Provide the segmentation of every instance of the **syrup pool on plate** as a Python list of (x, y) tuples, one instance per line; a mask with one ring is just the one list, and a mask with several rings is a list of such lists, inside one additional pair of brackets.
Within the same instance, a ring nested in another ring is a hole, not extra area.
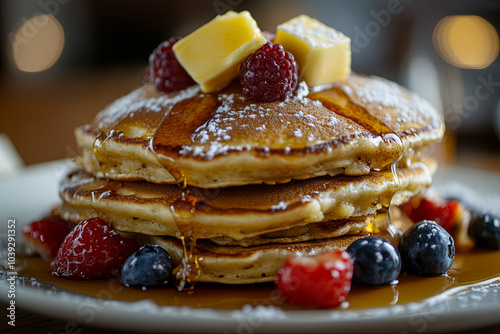
[[(35, 256), (19, 257), (17, 266), (20, 277), (33, 278), (40, 282), (50, 284), (63, 289), (94, 297), (122, 301), (128, 301), (153, 300), (157, 305), (180, 306), (189, 306), (199, 308), (230, 309), (238, 309), (247, 304), (254, 305), (272, 305), (285, 309), (303, 309), (303, 307), (288, 304), (282, 300), (278, 291), (272, 283), (240, 285), (230, 285), (198, 283), (193, 291), (179, 292), (172, 286), (161, 288), (142, 289), (126, 287), (117, 279), (80, 281), (63, 279), (53, 275), (49, 262)], [(409, 275), (400, 275), (396, 285), (376, 287), (353, 285), (347, 300), (349, 304), (348, 309), (355, 309), (381, 307), (420, 301), (440, 294), (453, 288), (467, 290), (470, 285), (484, 281), (494, 279), (500, 283), (500, 268), (496, 264), (500, 263), (500, 251), (484, 251), (476, 250), (469, 253), (457, 254), (452, 266), (449, 270), (447, 275), (436, 277), (420, 277)]]

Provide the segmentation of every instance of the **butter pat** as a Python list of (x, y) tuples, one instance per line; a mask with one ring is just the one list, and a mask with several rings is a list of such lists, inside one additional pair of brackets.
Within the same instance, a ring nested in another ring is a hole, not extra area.
[(223, 15), (219, 15), (209, 22), (176, 43), (173, 47), (173, 51), (178, 61), (188, 73), (200, 86), (202, 91), (206, 93), (219, 90), (227, 86), (232, 80), (238, 76), (238, 67), (248, 56), (262, 46), (266, 41), (256, 23), (248, 11), (237, 13), (233, 11), (229, 11)]
[(275, 42), (281, 44), (285, 50), (290, 52), (294, 55), (299, 67), (299, 73), (303, 80), (310, 86), (323, 85), (345, 80), (351, 74), (351, 59), (350, 38), (344, 35), (336, 30), (325, 25), (320, 22), (305, 15), (301, 15), (278, 26)]

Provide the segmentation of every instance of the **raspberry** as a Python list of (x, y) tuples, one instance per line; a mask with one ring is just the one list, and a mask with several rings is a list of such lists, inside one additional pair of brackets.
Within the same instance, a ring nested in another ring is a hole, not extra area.
[(119, 272), (127, 258), (139, 248), (136, 242), (122, 236), (112, 229), (103, 221), (99, 218), (93, 218), (81, 222), (66, 236), (57, 254), (54, 265), (54, 272), (59, 276), (72, 279), (92, 279), (111, 278), (115, 274)]
[(34, 254), (38, 254), (46, 260), (53, 260), (56, 256), (59, 249), (63, 241), (74, 226), (73, 223), (64, 221), (58, 217), (53, 216), (32, 223), (23, 227), (22, 232), (24, 242), (29, 252)]
[(351, 287), (351, 283), (353, 275), (353, 263), (347, 252), (343, 251), (330, 251), (315, 256), (293, 257), (287, 259), (282, 267), (278, 270), (275, 282), (277, 287), (288, 302), (300, 305), (311, 306), (318, 308), (325, 308), (336, 307), (342, 304), (346, 299)]
[(172, 50), (173, 45), (181, 38), (179, 37), (173, 37), (166, 41), (162, 42), (153, 52), (150, 56), (149, 63), (149, 81), (153, 82), (158, 90), (159, 91), (167, 93), (183, 89), (194, 84), (194, 81), (176, 59)]
[(292, 54), (283, 50), (283, 47), (279, 44), (275, 44), (268, 42), (255, 52), (246, 58), (240, 68), (240, 80), (244, 94), (248, 99), (252, 99), (257, 101), (268, 102), (278, 100), (283, 100), (294, 91), (297, 85), (298, 78), (297, 65)]
[(459, 220), (463, 207), (459, 201), (455, 200), (449, 200), (447, 201), (439, 199), (432, 199), (423, 198), (416, 208), (411, 202), (404, 206), (405, 214), (415, 223), (425, 220), (429, 220), (434, 221), (443, 227), (449, 234), (454, 234), (454, 228)]

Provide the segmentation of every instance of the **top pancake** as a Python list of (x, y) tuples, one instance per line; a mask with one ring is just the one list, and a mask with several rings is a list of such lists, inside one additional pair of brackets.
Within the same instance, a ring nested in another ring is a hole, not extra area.
[(384, 79), (353, 74), (346, 81), (327, 88), (308, 90), (303, 82), (294, 96), (284, 101), (261, 103), (246, 100), (237, 81), (218, 93), (203, 94), (194, 86), (173, 94), (159, 94), (151, 84), (144, 86), (116, 101), (98, 114), (93, 124), (76, 128), (77, 142), (84, 152), (80, 161), (86, 170), (97, 176), (118, 180), (144, 180), (155, 183), (173, 183), (182, 178), (190, 185), (205, 188), (265, 183), (271, 184), (288, 182), (292, 179), (305, 179), (328, 174), (366, 175), (371, 169), (383, 169), (403, 156), (408, 157), (421, 148), (442, 138), (444, 126), (439, 114), (425, 101), (396, 84)]

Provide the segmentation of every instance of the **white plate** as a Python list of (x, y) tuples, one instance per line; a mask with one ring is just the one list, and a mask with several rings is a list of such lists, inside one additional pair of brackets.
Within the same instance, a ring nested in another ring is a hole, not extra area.
[[(320, 310), (286, 311), (273, 307), (247, 307), (234, 311), (192, 308), (188, 307), (161, 307), (148, 300), (133, 303), (101, 300), (76, 294), (63, 292), (28, 281), (20, 282), (16, 289), (16, 306), (52, 317), (89, 325), (121, 330), (147, 332), (231, 332), (244, 333), (267, 332), (406, 332), (425, 332), (465, 330), (499, 323), (500, 305), (500, 279), (496, 279), (477, 284), (475, 289), (461, 290), (455, 289), (422, 302), (382, 308), (357, 310)], [(71, 166), (70, 162), (64, 160), (31, 167), (11, 178), (0, 180), (0, 227), (6, 226), (8, 219), (16, 219), (18, 240), (22, 225), (40, 217), (59, 201), (57, 195), (57, 181), (65, 170)], [(459, 194), (472, 204), (486, 208), (490, 211), (498, 213), (500, 209), (500, 199), (498, 195), (500, 187), (500, 175), (496, 173), (456, 167), (441, 167), (435, 178), (435, 189), (444, 194)], [(0, 283), (0, 301), (9, 302), (7, 295), (8, 284), (3, 279)], [(4, 227), (1, 232), (4, 239), (6, 231)]]

